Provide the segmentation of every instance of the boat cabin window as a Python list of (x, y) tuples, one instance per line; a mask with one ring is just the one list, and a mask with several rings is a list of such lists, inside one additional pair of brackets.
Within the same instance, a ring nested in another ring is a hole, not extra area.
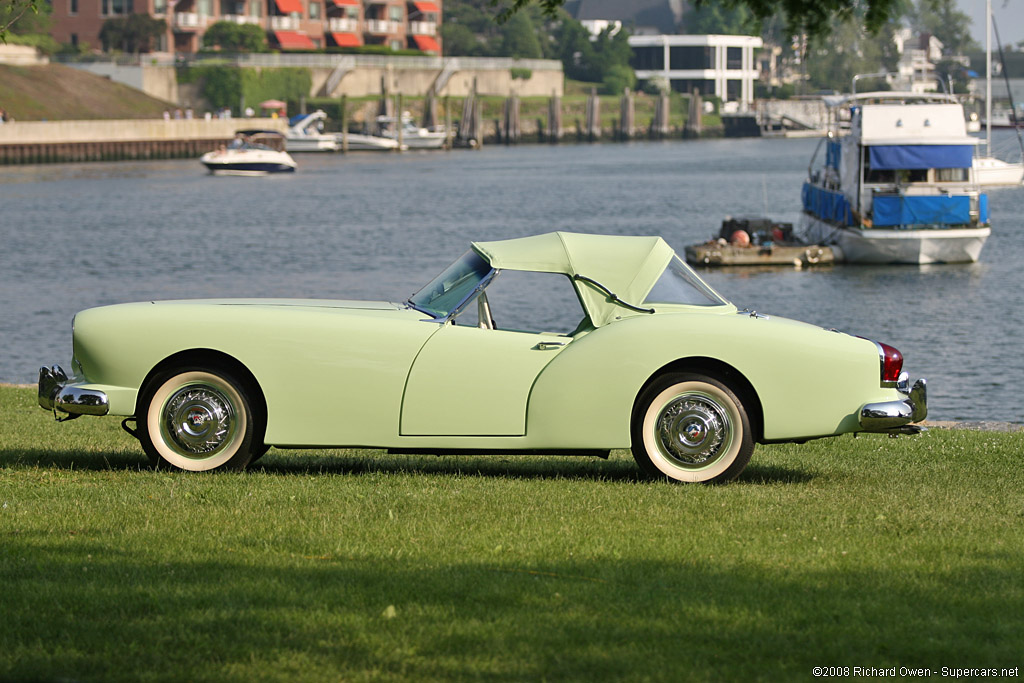
[(912, 183), (928, 182), (928, 169), (905, 169), (893, 170), (889, 169), (877, 170), (865, 168), (865, 182), (868, 184), (897, 184), (904, 185)]
[(866, 168), (865, 171), (865, 182), (869, 184), (894, 184), (896, 181), (896, 171), (887, 169), (883, 170), (877, 170)]
[(964, 182), (968, 181), (968, 173), (969, 169), (963, 168), (946, 168), (942, 169), (935, 169), (935, 182)]

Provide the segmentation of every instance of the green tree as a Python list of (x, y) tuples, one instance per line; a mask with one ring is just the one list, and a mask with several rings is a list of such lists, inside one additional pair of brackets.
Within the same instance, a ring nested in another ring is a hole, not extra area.
[(31, 7), (24, 7), (27, 3), (10, 2), (6, 0), (0, 0), (0, 27), (4, 26), (4, 17), (13, 11), (15, 5), (21, 4), (25, 11), (13, 18), (6, 28), (11, 34), (22, 35), (31, 35), (48, 34), (52, 27), (52, 4), (47, 2)]
[(6, 42), (7, 36), (13, 25), (20, 21), (23, 18), (39, 12), (40, 5), (38, 0), (0, 0), (0, 42)]
[(441, 32), (445, 56), (480, 56), (484, 50), (484, 46), (470, 28), (464, 24), (448, 22), (447, 18), (441, 27)]
[[(563, 70), (567, 78), (583, 81), (604, 83), (606, 78), (615, 72), (617, 81), (629, 81), (624, 84), (633, 87), (635, 80), (630, 63), (632, 51), (628, 43), (629, 32), (624, 28), (613, 33), (614, 29), (609, 27), (596, 37), (592, 36), (582, 24), (565, 14), (553, 32), (553, 44), (556, 50), (551, 56), (563, 62)], [(623, 76), (628, 69), (630, 77)], [(615, 92), (621, 92), (620, 86)]]
[(595, 46), (590, 39), (590, 32), (579, 22), (566, 17), (561, 23), (555, 33), (555, 44), (559, 50), (555, 55), (563, 64), (563, 69), (566, 77), (575, 80), (594, 82), (601, 81)]
[[(746, 7), (759, 22), (778, 14), (785, 16), (791, 33), (806, 32), (815, 35), (824, 35), (832, 26), (833, 21), (847, 19), (856, 13), (860, 22), (872, 33), (877, 33), (890, 20), (899, 17), (903, 12), (904, 0), (723, 0), (724, 5), (731, 8)], [(497, 20), (506, 20), (517, 12), (530, 5), (537, 4), (548, 17), (555, 18), (566, 0), (511, 0), (507, 5), (501, 0), (494, 0), (493, 5), (498, 7)], [(692, 0), (698, 7), (709, 5), (718, 0)]]
[[(811, 40), (805, 60), (809, 85), (813, 90), (828, 90), (849, 93), (854, 75), (894, 70), (896, 58), (895, 46), (891, 38), (896, 28), (896, 22), (890, 22), (887, 30), (876, 36), (869, 35), (863, 27), (863, 22), (856, 15), (837, 23), (831, 30), (828, 36), (820, 35)], [(859, 84), (858, 88), (885, 89), (884, 80), (870, 84)]]
[(749, 8), (743, 5), (733, 6), (726, 4), (726, 0), (710, 0), (707, 4), (693, 6), (684, 14), (683, 24), (687, 32), (693, 34), (757, 35), (760, 33), (759, 22)]
[(602, 93), (611, 95), (616, 94), (621, 94), (625, 88), (635, 89), (637, 80), (634, 70), (627, 65), (616, 64), (607, 70), (602, 79)]
[(231, 22), (221, 21), (212, 24), (204, 35), (203, 40), (204, 47), (210, 48), (217, 47), (222, 51), (235, 53), (264, 52), (267, 48), (265, 32), (259, 26), (252, 24), (238, 24)]
[(912, 28), (917, 31), (930, 33), (942, 42), (946, 54), (963, 54), (972, 49), (977, 49), (970, 32), (971, 20), (969, 16), (957, 8), (956, 0), (919, 0), (916, 6), (909, 6), (906, 13)]
[(534, 59), (541, 58), (543, 55), (540, 43), (537, 37), (537, 29), (526, 13), (516, 13), (503, 27), (501, 46), (501, 55), (514, 58)]
[(112, 18), (105, 21), (101, 29), (99, 37), (103, 45), (105, 51), (116, 50), (134, 54), (150, 51), (157, 38), (165, 34), (167, 29), (166, 22), (162, 19), (157, 19), (145, 14), (132, 14), (125, 17)]
[[(445, 54), (450, 55), (479, 56), (492, 56), (500, 47), (502, 36), (501, 26), (495, 19), (489, 0), (455, 0), (444, 4), (444, 21), (441, 28)], [(531, 10), (524, 12), (529, 15)]]

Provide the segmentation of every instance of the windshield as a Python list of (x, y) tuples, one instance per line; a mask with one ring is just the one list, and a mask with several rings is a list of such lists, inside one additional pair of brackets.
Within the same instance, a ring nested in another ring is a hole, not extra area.
[(643, 304), (676, 304), (706, 306), (713, 306), (724, 305), (728, 303), (703, 282), (678, 256), (674, 256), (646, 298)]
[(446, 317), (456, 310), (473, 292), (480, 283), (492, 270), (491, 266), (474, 251), (469, 250), (431, 282), (412, 296), (408, 302), (415, 308), (438, 318)]

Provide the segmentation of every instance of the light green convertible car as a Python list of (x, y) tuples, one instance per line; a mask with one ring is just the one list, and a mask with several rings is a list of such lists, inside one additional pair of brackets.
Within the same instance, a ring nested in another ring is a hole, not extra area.
[(39, 404), (66, 419), (83, 415), (124, 415), (123, 428), (139, 440), (154, 465), (197, 471), (244, 468), (270, 448), (368, 447), (400, 452), (453, 453), (503, 452), (604, 455), (611, 449), (631, 448), (639, 467), (652, 477), (691, 482), (726, 482), (745, 468), (757, 442), (800, 441), (858, 431), (912, 433), (927, 414), (925, 380), (910, 386), (900, 353), (887, 345), (811, 325), (737, 309), (707, 286), (661, 238), (604, 236), (559, 232), (518, 239), (477, 243), (424, 288), (403, 303), (332, 300), (228, 300), (145, 302), (86, 309), (75, 317), (70, 378), (59, 366), (40, 369)]

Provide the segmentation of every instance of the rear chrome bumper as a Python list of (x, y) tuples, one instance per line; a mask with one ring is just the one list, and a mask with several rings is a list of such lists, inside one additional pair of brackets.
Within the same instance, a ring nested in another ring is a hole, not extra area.
[(908, 382), (904, 377), (897, 386), (907, 395), (906, 399), (866, 404), (861, 410), (859, 418), (860, 426), (864, 431), (875, 432), (903, 433), (920, 431), (922, 428), (909, 426), (925, 419), (927, 415), (927, 383), (925, 379), (918, 379), (908, 393), (906, 389)]
[(108, 413), (109, 408), (107, 395), (101, 391), (83, 388), (72, 381), (59, 365), (40, 368), (38, 384), (38, 400), (40, 407), (55, 412), (59, 411), (69, 415), (69, 419), (83, 415), (103, 416)]

